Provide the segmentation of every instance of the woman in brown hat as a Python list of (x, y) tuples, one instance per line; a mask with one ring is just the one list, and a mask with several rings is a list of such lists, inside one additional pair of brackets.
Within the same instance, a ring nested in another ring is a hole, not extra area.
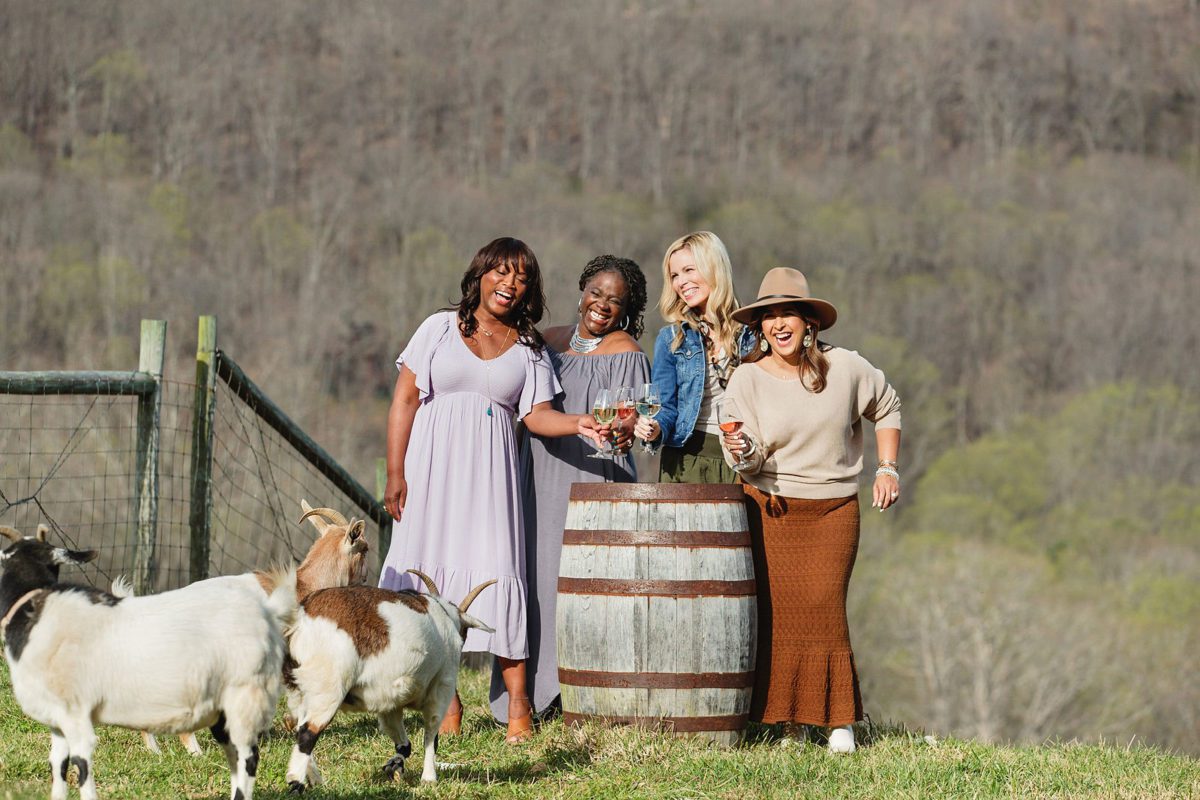
[(726, 391), (726, 413), (741, 426), (728, 425), (722, 439), (729, 461), (746, 483), (758, 592), (757, 677), (750, 718), (761, 722), (817, 725), (830, 728), (830, 752), (854, 751), (853, 723), (862, 719), (862, 704), (846, 618), (846, 594), (859, 540), (858, 477), (863, 465), (863, 418), (874, 423), (878, 458), (871, 505), (884, 511), (899, 499), (900, 400), (881, 372), (855, 352), (835, 347), (817, 339), (837, 321), (836, 308), (826, 301), (812, 297), (804, 274), (790, 268), (771, 269), (761, 283), (757, 301), (734, 312), (733, 317), (751, 328), (758, 342), (753, 355), (733, 373)]

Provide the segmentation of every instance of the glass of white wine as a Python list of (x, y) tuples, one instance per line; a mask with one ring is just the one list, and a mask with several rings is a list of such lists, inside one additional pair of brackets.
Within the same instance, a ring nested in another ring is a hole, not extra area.
[[(592, 416), (599, 425), (610, 425), (615, 421), (617, 414), (615, 394), (609, 389), (601, 389), (594, 398), (592, 406)], [(601, 449), (586, 456), (592, 458), (613, 460), (611, 446), (606, 438)]]
[[(653, 383), (643, 383), (636, 404), (636, 410), (639, 415), (653, 420), (660, 411), (661, 401), (657, 386)], [(656, 447), (649, 441), (643, 440), (642, 449), (644, 453), (649, 454), (656, 452)]]
[[(743, 422), (734, 402), (728, 398), (721, 398), (717, 403), (717, 416), (718, 426), (723, 433), (730, 434), (736, 433), (741, 429)], [(735, 457), (735, 462), (731, 467), (735, 472), (739, 472), (747, 466), (742, 454), (738, 453)]]

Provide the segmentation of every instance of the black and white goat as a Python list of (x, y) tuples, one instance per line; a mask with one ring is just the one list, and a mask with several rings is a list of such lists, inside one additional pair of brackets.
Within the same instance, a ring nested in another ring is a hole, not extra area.
[(71, 550), (47, 544), (43, 527), (36, 538), (23, 538), (13, 529), (0, 526), (0, 532), (14, 542), (0, 552), (0, 620), (15, 698), (26, 714), (51, 728), (51, 800), (65, 800), (69, 765), (77, 766), (81, 800), (95, 800), (97, 793), (92, 758), (96, 741), (95, 724), (174, 733), (208, 727), (223, 747), (231, 770), (232, 800), (251, 800), (257, 770), (259, 736), (269, 728), (281, 690), (285, 646), (281, 621), (291, 621), (297, 613), (294, 570), (275, 577), (271, 594), (222, 583), (142, 597), (120, 598), (97, 589), (57, 582), (61, 564), (84, 564), (97, 556), (93, 550)]
[(437, 732), (455, 691), (464, 637), (469, 627), (494, 632), (488, 626), (465, 612), (482, 590), (496, 581), (489, 581), (473, 589), (459, 607), (439, 596), (431, 580), (416, 571), (432, 593), (397, 592), (365, 586), (328, 589), (312, 593), (303, 603), (295, 625), (288, 631), (289, 665), (285, 678), (289, 709), (296, 720), (296, 741), (286, 775), (291, 790), (298, 793), (322, 780), (312, 756), (317, 740), (340, 709), (377, 714), (381, 729), (394, 741), (396, 754), (383, 768), (390, 778), (399, 779), (411, 750), (403, 720), (404, 709), (415, 709), (424, 716), (425, 748), (422, 781), (437, 781), (435, 762)]
[[(368, 572), (367, 555), (369, 548), (365, 535), (365, 520), (347, 519), (339, 512), (327, 507), (313, 508), (302, 498), (301, 507), (303, 514), (298, 523), (308, 520), (318, 532), (318, 537), (296, 570), (296, 595), (301, 602), (308, 594), (320, 589), (365, 583)], [(198, 587), (205, 589), (215, 584), (237, 585), (251, 591), (257, 586), (265, 597), (270, 590), (268, 574), (260, 571), (232, 576), (223, 576), (196, 582), (184, 588)], [(195, 756), (203, 752), (193, 733), (185, 733), (179, 737), (185, 748)], [(119, 578), (112, 586), (113, 594), (119, 597), (133, 597), (132, 588)], [(156, 753), (161, 752), (154, 734), (143, 731), (143, 740), (146, 747)]]

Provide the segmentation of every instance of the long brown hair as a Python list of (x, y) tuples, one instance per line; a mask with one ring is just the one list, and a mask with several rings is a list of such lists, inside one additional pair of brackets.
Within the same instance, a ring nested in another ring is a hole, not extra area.
[[(811, 334), (811, 341), (808, 347), (800, 347), (799, 377), (806, 387), (815, 393), (820, 393), (827, 385), (827, 376), (830, 362), (824, 352), (830, 346), (818, 339), (819, 325), (805, 310), (801, 304), (785, 304), (795, 310), (805, 323), (805, 334)], [(762, 325), (765, 313), (755, 314), (751, 327), (755, 338), (753, 351), (742, 360), (751, 364), (770, 355), (769, 343), (763, 332)]]
[(479, 326), (474, 314), (481, 301), (481, 277), (504, 263), (525, 274), (526, 282), (525, 291), (520, 301), (510, 312), (512, 321), (518, 332), (518, 342), (535, 349), (544, 346), (544, 341), (536, 326), (543, 316), (545, 300), (540, 268), (533, 252), (523, 241), (510, 237), (500, 237), (487, 244), (477, 252), (463, 276), (460, 285), (462, 296), (459, 302), (452, 307), (457, 313), (459, 330), (465, 338), (472, 337)]

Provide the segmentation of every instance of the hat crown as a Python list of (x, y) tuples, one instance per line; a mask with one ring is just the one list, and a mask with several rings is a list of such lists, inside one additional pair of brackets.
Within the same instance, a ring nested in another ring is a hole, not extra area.
[(798, 270), (790, 268), (781, 267), (769, 270), (762, 280), (758, 293), (757, 300), (794, 298), (799, 299), (812, 297), (807, 280), (804, 274)]

